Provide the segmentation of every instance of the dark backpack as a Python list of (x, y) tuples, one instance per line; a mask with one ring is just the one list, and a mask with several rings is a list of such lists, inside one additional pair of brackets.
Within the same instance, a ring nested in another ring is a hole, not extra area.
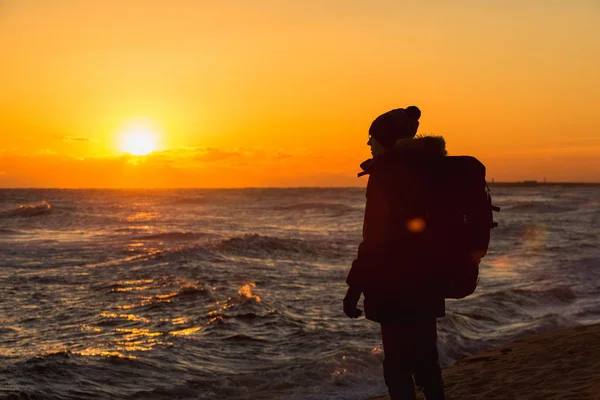
[(447, 156), (442, 158), (434, 165), (430, 175), (433, 194), (430, 198), (428, 221), (433, 234), (432, 252), (435, 260), (441, 270), (441, 278), (445, 280), (445, 297), (453, 299), (463, 298), (473, 293), (478, 283), (480, 260), (486, 255), (489, 246), (491, 229), (498, 225), (493, 221), (492, 212), (500, 209), (492, 205), (490, 192), (485, 177), (486, 171), (484, 165), (474, 157), (466, 156)]

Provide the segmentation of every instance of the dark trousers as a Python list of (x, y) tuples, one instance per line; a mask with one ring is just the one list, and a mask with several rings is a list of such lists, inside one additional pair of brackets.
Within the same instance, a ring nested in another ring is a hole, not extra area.
[(441, 370), (438, 363), (436, 318), (404, 324), (381, 324), (383, 344), (385, 358), (383, 364), (385, 382), (388, 388), (392, 400), (412, 400), (416, 399), (414, 384), (422, 387), (427, 400), (445, 400)]

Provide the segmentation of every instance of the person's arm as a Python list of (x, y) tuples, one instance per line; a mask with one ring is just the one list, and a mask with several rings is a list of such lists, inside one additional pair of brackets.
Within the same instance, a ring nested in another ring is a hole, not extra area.
[(391, 216), (390, 207), (384, 191), (384, 187), (380, 181), (382, 177), (370, 175), (367, 187), (367, 199), (365, 209), (363, 228), (363, 239), (358, 248), (357, 258), (353, 261), (352, 266), (348, 274), (346, 281), (349, 287), (344, 302), (344, 308), (346, 312), (351, 318), (354, 310), (358, 310), (356, 306), (364, 289), (373, 278), (373, 271), (381, 258), (386, 247), (385, 242), (390, 239), (389, 234), (389, 227)]

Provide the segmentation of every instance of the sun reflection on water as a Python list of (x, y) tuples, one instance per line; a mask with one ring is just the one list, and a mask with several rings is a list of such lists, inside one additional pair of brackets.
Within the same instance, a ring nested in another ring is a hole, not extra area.
[(146, 337), (150, 338), (160, 336), (163, 334), (160, 332), (154, 332), (144, 328), (116, 328), (115, 331), (124, 334), (123, 337), (126, 339), (136, 339), (142, 337)]
[(537, 248), (541, 247), (547, 243), (548, 232), (545, 226), (541, 224), (537, 223), (533, 223), (528, 225), (523, 233), (522, 237), (523, 245), (527, 248)]
[(126, 305), (118, 305), (117, 308), (122, 310), (126, 310), (136, 308), (140, 306), (140, 304), (130, 304)]
[(172, 331), (168, 333), (171, 335), (176, 336), (189, 335), (201, 329), (203, 327), (198, 326), (197, 327), (193, 327), (180, 330), (176, 331)]
[(110, 357), (114, 357), (126, 359), (137, 359), (137, 356), (127, 355), (123, 354), (116, 351), (109, 351), (91, 348), (74, 353), (83, 356), (91, 356)]
[(139, 280), (132, 280), (118, 281), (114, 284), (117, 285), (136, 285), (149, 284), (154, 282), (154, 280), (152, 279), (143, 279)]
[(509, 269), (513, 267), (512, 263), (507, 255), (504, 255), (500, 257), (489, 261), (488, 260), (487, 264), (495, 268), (502, 269)]
[(115, 288), (110, 291), (115, 292), (122, 292), (137, 291), (141, 291), (145, 290), (150, 289), (153, 287), (149, 285), (147, 285), (143, 286), (127, 287)]
[[(182, 315), (157, 318), (153, 320), (148, 316), (144, 316), (130, 312), (121, 312), (117, 310), (129, 310), (149, 304), (171, 302), (178, 296), (188, 296), (205, 291), (192, 282), (178, 282), (178, 288), (173, 288), (167, 293), (158, 293), (143, 295), (135, 295), (135, 299), (129, 297), (130, 304), (114, 305), (113, 311), (109, 310), (100, 312), (99, 317), (119, 321), (126, 324), (130, 321), (145, 325), (136, 327), (124, 326), (110, 328), (85, 324), (80, 325), (80, 330), (95, 335), (102, 335), (100, 340), (93, 345), (77, 353), (83, 356), (108, 357), (113, 357), (134, 359), (141, 356), (135, 352), (149, 352), (155, 350), (157, 346), (173, 345), (164, 338), (182, 337), (194, 335), (205, 327), (223, 319), (226, 310), (248, 302), (261, 302), (261, 298), (252, 291), (256, 288), (256, 282), (250, 282), (242, 285), (237, 292), (238, 296), (234, 296), (214, 302), (214, 309), (206, 313), (207, 320), (199, 324), (192, 318)], [(161, 279), (147, 279), (121, 280), (111, 283), (111, 292), (120, 293), (125, 296), (133, 296), (127, 293), (151, 290), (156, 287), (163, 287), (172, 285), (172, 281)], [(216, 286), (210, 288), (216, 291)]]
[(158, 212), (148, 212), (145, 211), (141, 212), (136, 212), (132, 215), (128, 216), (126, 219), (127, 222), (152, 221), (151, 220), (156, 220), (159, 214)]
[(80, 326), (80, 330), (86, 332), (101, 332), (102, 330), (101, 328), (95, 327), (85, 324), (81, 324)]
[(146, 318), (134, 315), (135, 314), (119, 314), (113, 313), (103, 312), (99, 315), (105, 318), (112, 318), (114, 319), (119, 318), (128, 320), (133, 321), (138, 321), (146, 323), (150, 322), (150, 320)]
[(251, 288), (255, 288), (256, 284), (252, 282), (243, 286), (239, 289), (238, 294), (245, 297), (250, 299), (254, 299), (256, 302), (260, 302), (261, 300), (259, 296), (254, 294), (251, 292)]
[(500, 275), (511, 274), (518, 274), (519, 267), (523, 267), (530, 266), (534, 259), (531, 254), (543, 250), (548, 243), (549, 235), (547, 227), (539, 223), (531, 223), (524, 226), (523, 230), (510, 250), (499, 256), (495, 257), (489, 257), (485, 259), (485, 263), (494, 268), (492, 269)]

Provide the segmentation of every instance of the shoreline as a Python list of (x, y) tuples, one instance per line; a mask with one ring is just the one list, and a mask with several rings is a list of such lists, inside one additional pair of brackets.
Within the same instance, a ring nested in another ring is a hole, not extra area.
[[(458, 360), (455, 364), (442, 369), (446, 390), (447, 400), (516, 400), (527, 399), (596, 400), (600, 399), (600, 324), (594, 324), (554, 330), (521, 338), (515, 342), (497, 347), (488, 351)], [(379, 395), (368, 400), (390, 400), (388, 395)], [(417, 399), (424, 400), (423, 394), (419, 390)]]

